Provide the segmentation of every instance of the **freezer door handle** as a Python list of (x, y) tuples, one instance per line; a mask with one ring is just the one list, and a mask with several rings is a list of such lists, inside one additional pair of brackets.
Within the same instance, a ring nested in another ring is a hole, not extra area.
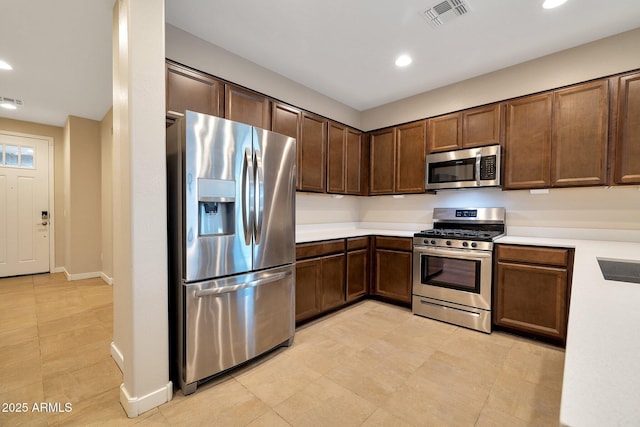
[(264, 207), (264, 201), (263, 184), (264, 180), (262, 159), (260, 151), (256, 150), (254, 158), (255, 162), (254, 166), (255, 178), (255, 213), (254, 242), (258, 245), (260, 242), (260, 238), (262, 230)]
[(274, 274), (247, 282), (242, 282), (232, 285), (222, 287), (199, 290), (195, 291), (195, 296), (199, 298), (206, 296), (219, 295), (232, 292), (235, 292), (243, 289), (256, 287), (262, 285), (280, 280), (292, 274), (291, 270)]
[(246, 245), (250, 245), (254, 226), (253, 222), (254, 212), (253, 214), (254, 204), (254, 180), (253, 163), (250, 149), (245, 147), (245, 152), (242, 169), (242, 215), (244, 236)]

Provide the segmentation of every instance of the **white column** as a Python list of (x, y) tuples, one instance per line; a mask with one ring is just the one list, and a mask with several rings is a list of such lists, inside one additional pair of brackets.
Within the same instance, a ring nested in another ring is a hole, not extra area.
[(112, 344), (112, 354), (123, 372), (120, 400), (129, 417), (135, 417), (170, 400), (173, 392), (169, 379), (168, 344), (168, 313), (166, 212), (164, 40), (164, 0), (117, 0), (114, 6), (113, 59), (113, 98), (114, 134), (113, 162), (114, 284), (114, 340)]

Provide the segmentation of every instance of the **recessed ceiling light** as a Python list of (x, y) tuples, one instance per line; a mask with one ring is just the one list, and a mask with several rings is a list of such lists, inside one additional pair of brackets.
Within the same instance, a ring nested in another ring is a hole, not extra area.
[(5, 61), (1, 60), (0, 61), (0, 69), (8, 70), (12, 70), (13, 69), (11, 65)]
[(545, 9), (552, 9), (557, 7), (565, 3), (568, 0), (545, 0), (542, 7)]
[(396, 59), (395, 64), (396, 66), (400, 67), (404, 67), (409, 65), (412, 61), (411, 57), (410, 57), (407, 55), (401, 55)]

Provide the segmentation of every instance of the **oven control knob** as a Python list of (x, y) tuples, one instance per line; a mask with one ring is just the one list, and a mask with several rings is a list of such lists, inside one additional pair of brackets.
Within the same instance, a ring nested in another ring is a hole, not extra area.
[(435, 240), (431, 240), (430, 243), (434, 245), (436, 244), (436, 241)]
[(472, 244), (471, 242), (471, 247), (475, 248), (476, 246), (477, 248), (477, 243), (473, 242)]
[(446, 241), (446, 245), (449, 246), (453, 243), (450, 241)]
[(462, 243), (463, 248), (464, 247), (468, 247), (469, 243), (465, 241), (465, 242)]
[(424, 244), (428, 244), (429, 242), (429, 240), (428, 239), (424, 239), (423, 242)]

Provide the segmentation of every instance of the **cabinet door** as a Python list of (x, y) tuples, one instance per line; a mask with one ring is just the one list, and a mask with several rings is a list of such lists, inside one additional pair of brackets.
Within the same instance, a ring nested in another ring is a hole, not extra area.
[(300, 153), (300, 167), (298, 171), (300, 175), (300, 191), (322, 192), (326, 192), (326, 157), (327, 135), (327, 120), (320, 117), (303, 112), (300, 139), (298, 146)]
[(412, 253), (383, 249), (376, 249), (375, 254), (375, 283), (374, 290), (375, 294), (395, 300), (403, 303), (410, 304), (411, 300), (411, 295)]
[(345, 165), (346, 169), (346, 193), (354, 195), (366, 195), (364, 186), (365, 182), (364, 162), (366, 150), (364, 145), (365, 143), (362, 133), (353, 129), (347, 128), (346, 155)]
[(222, 117), (224, 108), (223, 97), (224, 91), (222, 82), (202, 73), (168, 62), (166, 64), (166, 94), (167, 116), (173, 118), (178, 118), (184, 116), (184, 111), (189, 110), (201, 113)]
[(323, 311), (343, 305), (345, 302), (345, 257), (343, 253), (322, 258), (322, 279), (321, 302), (321, 307)]
[(508, 102), (506, 106), (506, 127), (504, 160), (505, 158), (503, 183), (505, 189), (545, 188), (550, 186), (551, 125), (552, 93), (530, 96)]
[(608, 80), (594, 82), (578, 85), (554, 93), (552, 129), (551, 182), (552, 186), (572, 186), (601, 185), (605, 183), (606, 175), (606, 156), (608, 136), (608, 115), (609, 109)]
[(614, 179), (616, 184), (640, 184), (640, 73), (619, 78), (619, 93), (617, 133), (617, 139), (615, 147)]
[(483, 146), (501, 143), (502, 117), (502, 104), (494, 104), (486, 106), (475, 108), (462, 112), (462, 147), (465, 148)]
[(272, 113), (272, 130), (274, 131), (290, 137), (296, 138), (297, 150), (297, 156), (296, 163), (297, 167), (296, 190), (300, 189), (301, 150), (300, 149), (300, 127), (302, 114), (300, 110), (297, 109), (284, 104), (274, 103)]
[(360, 249), (362, 250), (351, 251), (347, 253), (347, 272), (346, 295), (347, 301), (351, 301), (367, 294), (368, 286), (369, 271), (368, 254), (368, 249)]
[(321, 281), (322, 263), (320, 259), (315, 258), (296, 262), (296, 273), (295, 296), (296, 303), (295, 316), (296, 321), (304, 320), (313, 316), (321, 312)]
[(428, 153), (455, 150), (461, 148), (462, 130), (460, 123), (461, 117), (460, 113), (455, 113), (433, 118), (428, 120)]
[(347, 137), (347, 128), (335, 122), (328, 122), (327, 150), (328, 154), (327, 161), (327, 191), (330, 193), (346, 193), (346, 159)]
[(255, 92), (250, 91), (230, 84), (225, 84), (225, 118), (254, 126), (268, 130), (271, 130), (271, 121), (270, 102), (268, 98)]
[(370, 178), (369, 190), (370, 194), (390, 194), (394, 192), (395, 184), (396, 155), (395, 132), (395, 128), (389, 128), (371, 133), (370, 138)]
[(397, 156), (395, 174), (395, 193), (421, 193), (425, 191), (426, 126), (426, 121), (421, 121), (397, 127), (396, 142), (397, 147), (395, 152)]
[(497, 262), (495, 298), (494, 323), (497, 325), (564, 341), (566, 337), (567, 311), (567, 270), (563, 268), (536, 266), (504, 262)]

